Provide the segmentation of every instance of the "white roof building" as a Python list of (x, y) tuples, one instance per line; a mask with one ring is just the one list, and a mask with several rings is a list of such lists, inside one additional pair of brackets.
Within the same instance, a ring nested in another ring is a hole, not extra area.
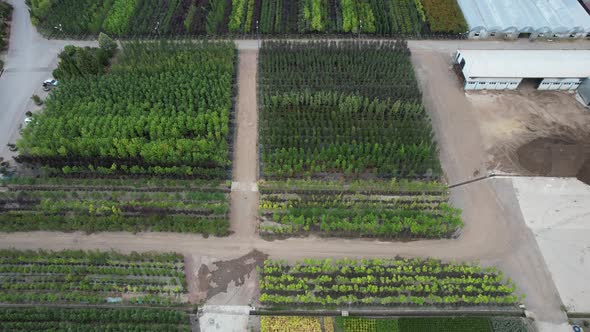
[(468, 24), (470, 38), (502, 37), (507, 38), (527, 37), (533, 39), (538, 37), (553, 38), (580, 38), (587, 37), (590, 32), (590, 16), (577, 0), (458, 0), (460, 6)]
[(576, 90), (581, 83), (590, 76), (590, 50), (458, 50), (455, 59), (455, 63), (460, 68), (465, 80), (465, 88), (469, 90), (493, 89), (497, 90), (506, 89), (516, 89), (523, 79), (537, 79), (538, 89), (553, 90)]

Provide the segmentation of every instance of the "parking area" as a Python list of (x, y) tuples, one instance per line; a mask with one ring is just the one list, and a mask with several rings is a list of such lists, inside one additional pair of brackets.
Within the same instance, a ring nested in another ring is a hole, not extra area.
[(585, 313), (590, 312), (590, 285), (587, 278), (590, 273), (590, 187), (575, 179), (555, 178), (514, 178), (513, 182), (524, 219), (527, 225), (533, 232), (545, 261), (551, 273), (560, 295), (562, 301), (568, 312)]

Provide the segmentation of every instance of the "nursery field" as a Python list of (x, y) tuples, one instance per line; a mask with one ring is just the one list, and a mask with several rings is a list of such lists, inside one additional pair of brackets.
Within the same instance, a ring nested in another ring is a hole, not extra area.
[(44, 230), (49, 231), (83, 231), (87, 233), (109, 231), (139, 232), (144, 231), (196, 233), (219, 236), (227, 235), (229, 231), (229, 184), (216, 181), (193, 181), (189, 182), (175, 181), (157, 181), (150, 185), (150, 180), (109, 181), (96, 179), (92, 180), (83, 180), (55, 178), (41, 179), (21, 179), (17, 178), (4, 182), (5, 191), (0, 191), (0, 231), (8, 232)]
[(114, 252), (100, 252), (66, 251), (59, 252), (0, 250), (0, 303), (9, 304), (89, 304), (96, 305), (107, 304), (107, 299), (112, 299), (113, 304), (172, 306), (181, 306), (187, 303), (187, 294), (183, 256), (178, 254), (136, 254), (125, 255)]
[(326, 306), (330, 307), (371, 306), (444, 306), (448, 307), (465, 306), (515, 306), (521, 299), (515, 294), (516, 286), (494, 268), (482, 268), (475, 264), (445, 263), (431, 259), (381, 259), (349, 260), (325, 260), (307, 259), (291, 265), (283, 261), (266, 260), (263, 267), (259, 268), (261, 293), (259, 300), (263, 306), (280, 308), (296, 306), (303, 307)]
[(527, 332), (525, 322), (520, 318), (457, 318), (453, 317), (435, 318), (403, 318), (395, 319), (379, 318), (375, 319), (355, 317), (308, 317), (286, 316), (261, 316), (261, 332), (345, 332), (413, 332), (417, 331), (428, 332)]
[(403, 41), (379, 42), (317, 42), (301, 43), (265, 41), (259, 55), (259, 112), (261, 177), (265, 180), (260, 182), (260, 233), (266, 237), (304, 236), (311, 234), (345, 237), (369, 237), (385, 239), (451, 238), (462, 225), (460, 212), (449, 205), (447, 187), (439, 181), (442, 173), (430, 118), (423, 105), (407, 45)]
[(174, 42), (161, 41), (144, 43), (134, 42), (126, 43), (106, 74), (68, 77), (61, 80), (59, 88), (51, 92), (41, 113), (33, 115), (33, 121), (22, 131), (22, 138), (16, 144), (20, 154), (17, 161), (37, 168), (41, 167), (49, 174), (71, 176), (161, 176), (185, 178), (228, 179), (231, 166), (233, 99), (233, 89), (235, 69), (235, 51), (233, 43), (187, 42)]
[(172, 310), (163, 310), (140, 308), (121, 308), (117, 309), (105, 308), (93, 308), (79, 309), (67, 308), (33, 307), (29, 308), (3, 308), (0, 312), (0, 330), (5, 331), (24, 332), (37, 331), (72, 332), (155, 332), (191, 332), (188, 314), (182, 311)]
[(407, 47), (404, 42), (368, 43), (356, 43), (352, 42), (332, 43), (327, 42), (311, 43), (265, 42), (260, 53), (259, 78), (260, 100), (260, 136), (262, 171), (263, 177), (267, 179), (316, 176), (327, 173), (343, 173), (347, 175), (359, 175), (370, 173), (382, 178), (402, 177), (419, 178), (437, 178), (441, 173), (437, 147), (434, 141), (430, 118), (421, 104), (419, 91)]
[(455, 0), (436, 1), (426, 0), (241, 0), (65, 0), (58, 1), (43, 0), (31, 0), (31, 15), (34, 23), (46, 34), (64, 34), (70, 36), (91, 34), (95, 35), (102, 31), (113, 35), (122, 36), (221, 35), (227, 34), (252, 36), (256, 33), (277, 35), (286, 34), (353, 34), (359, 32), (384, 36), (428, 36), (432, 34), (443, 35), (456, 38), (467, 30), (464, 18)]
[(322, 181), (293, 180), (286, 182), (274, 181), (260, 182), (260, 211), (262, 224), (260, 228), (261, 235), (268, 237), (301, 236), (313, 233), (325, 236), (389, 238), (438, 238), (451, 236), (462, 224), (459, 210), (452, 208), (448, 203), (448, 194), (445, 186), (437, 182), (409, 181), (394, 182), (359, 181), (348, 184)]

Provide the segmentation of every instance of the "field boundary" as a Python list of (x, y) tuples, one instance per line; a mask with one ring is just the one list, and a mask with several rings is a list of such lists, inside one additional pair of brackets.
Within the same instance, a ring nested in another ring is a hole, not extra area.
[(519, 308), (509, 309), (488, 309), (482, 308), (476, 309), (460, 308), (458, 309), (426, 309), (422, 310), (416, 309), (390, 309), (386, 310), (378, 309), (374, 310), (364, 309), (340, 310), (292, 310), (254, 309), (250, 311), (250, 315), (255, 316), (346, 316), (346, 314), (350, 317), (386, 317), (390, 318), (397, 317), (446, 317), (450, 316), (467, 317), (525, 317), (524, 310)]
[(195, 306), (157, 306), (135, 305), (110, 305), (74, 304), (45, 303), (34, 303), (18, 304), (0, 303), (0, 308), (37, 308), (41, 307), (46, 308), (77, 309), (94, 309), (92, 308), (101, 309), (150, 309), (159, 310), (180, 311), (184, 311), (190, 313), (195, 313), (196, 311)]

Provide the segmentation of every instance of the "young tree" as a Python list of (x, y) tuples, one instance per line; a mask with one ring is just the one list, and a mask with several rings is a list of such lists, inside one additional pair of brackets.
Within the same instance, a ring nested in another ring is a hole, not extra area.
[(101, 32), (98, 37), (98, 39), (99, 47), (104, 50), (112, 54), (117, 48), (117, 43), (111, 38), (106, 34)]

